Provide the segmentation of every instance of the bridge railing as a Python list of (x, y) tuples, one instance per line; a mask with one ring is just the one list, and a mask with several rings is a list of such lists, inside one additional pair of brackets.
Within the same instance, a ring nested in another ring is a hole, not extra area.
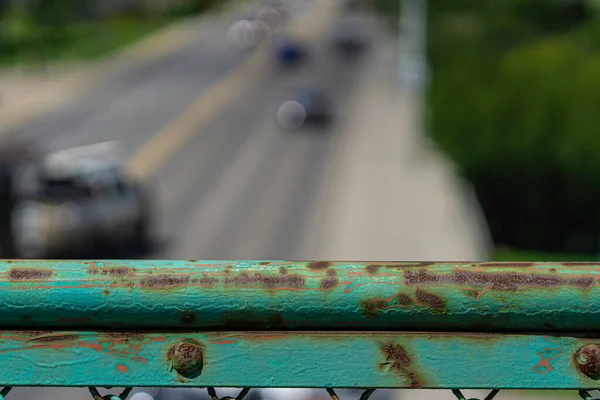
[[(211, 398), (218, 399), (218, 387), (240, 387), (239, 400), (252, 388), (324, 388), (336, 400), (335, 388), (364, 389), (363, 400), (378, 388), (450, 389), (461, 400), (461, 389), (491, 389), (490, 399), (501, 389), (569, 389), (589, 400), (591, 390), (600, 388), (600, 265), (592, 263), (467, 263), (282, 261), (65, 261), (0, 261), (0, 357), (4, 367), (0, 369), (1, 396), (9, 396), (11, 386), (44, 386), (89, 387), (94, 398), (103, 398), (96, 388), (171, 387), (206, 387)], [(130, 392), (103, 397), (124, 400)]]

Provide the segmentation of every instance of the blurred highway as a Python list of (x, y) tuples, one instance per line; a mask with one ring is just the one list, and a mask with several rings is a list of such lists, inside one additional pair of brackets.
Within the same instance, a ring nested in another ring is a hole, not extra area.
[[(230, 24), (245, 14), (225, 17), (207, 33), (203, 31), (194, 45), (139, 68), (130, 69), (48, 114), (19, 128), (24, 136), (35, 138), (41, 145), (54, 149), (87, 144), (105, 140), (119, 140), (132, 158), (133, 167), (143, 164), (143, 174), (149, 177), (158, 196), (157, 213), (158, 236), (165, 246), (150, 256), (164, 258), (294, 258), (302, 225), (309, 214), (313, 199), (331, 154), (332, 137), (340, 135), (348, 100), (352, 95), (356, 75), (360, 73), (363, 57), (350, 62), (334, 58), (328, 33), (333, 13), (326, 22), (318, 7), (332, 13), (333, 7), (320, 5), (313, 7), (312, 1), (283, 1), (296, 21), (305, 19), (309, 29), (298, 23), (296, 31), (308, 44), (309, 56), (305, 62), (288, 70), (279, 66), (267, 49), (241, 50), (234, 48), (225, 40)], [(295, 82), (309, 82), (323, 87), (332, 97), (337, 119), (331, 128), (286, 131), (277, 123), (277, 110), (287, 89)], [(194, 116), (188, 121), (177, 121), (186, 113)], [(320, 21), (310, 16), (311, 12), (319, 15)]]
[[(143, 66), (129, 68), (54, 110), (19, 127), (17, 132), (51, 150), (109, 140), (119, 140), (130, 159), (130, 165), (150, 181), (157, 196), (156, 213), (157, 235), (162, 244), (150, 257), (161, 258), (295, 258), (300, 245), (303, 224), (308, 218), (332, 152), (333, 137), (340, 135), (355, 86), (355, 79), (361, 72), (363, 57), (348, 63), (332, 57), (330, 40), (326, 34), (336, 13), (336, 2), (294, 1), (281, 1), (291, 11), (290, 31), (308, 44), (309, 56), (305, 62), (291, 69), (280, 68), (267, 47), (250, 50), (235, 49), (226, 40), (228, 29), (235, 20), (247, 18), (247, 12), (224, 16), (220, 20), (198, 25), (198, 39), (190, 46)], [(333, 100), (336, 118), (331, 127), (286, 131), (277, 122), (277, 110), (289, 86), (297, 82), (309, 82), (326, 89)], [(47, 389), (23, 388), (10, 393), (13, 400), (43, 397), (48, 400), (87, 397), (86, 389)]]
[[(335, 135), (343, 135), (344, 114), (348, 112), (348, 99), (352, 96), (356, 76), (361, 67), (361, 62), (346, 64), (332, 59), (328, 42), (318, 42), (312, 47), (310, 59), (295, 71), (283, 71), (271, 64), (231, 105), (227, 110), (201, 129), (181, 152), (170, 160), (157, 174), (156, 181), (161, 188), (161, 210), (157, 214), (163, 217), (167, 235), (174, 241), (167, 254), (174, 258), (223, 258), (246, 259), (269, 258), (280, 259), (297, 257), (304, 224), (310, 215), (316, 190), (321, 187), (324, 172), (330, 160)], [(334, 100), (338, 120), (328, 129), (308, 128), (297, 131), (285, 131), (278, 124), (276, 114), (290, 80), (311, 81), (326, 88)]]
[[(309, 55), (305, 62), (288, 70), (278, 66), (267, 46), (245, 51), (231, 46), (226, 39), (231, 23), (247, 17), (247, 10), (198, 25), (198, 38), (190, 46), (142, 66), (132, 67), (94, 86), (89, 92), (18, 128), (23, 136), (36, 139), (41, 145), (56, 149), (114, 139), (123, 144), (132, 169), (149, 181), (156, 194), (156, 233), (161, 245), (146, 257), (185, 259), (312, 259), (316, 258), (409, 259), (478, 259), (483, 235), (479, 228), (464, 228), (468, 206), (454, 207), (460, 197), (449, 189), (455, 183), (436, 171), (448, 169), (446, 165), (432, 167), (429, 157), (420, 161), (426, 168), (412, 166), (421, 143), (415, 133), (410, 98), (386, 100), (385, 114), (379, 114), (378, 91), (363, 91), (366, 78), (390, 72), (376, 67), (380, 45), (388, 49), (384, 52), (393, 62), (395, 41), (380, 41), (380, 29), (370, 16), (364, 16), (364, 27), (374, 41), (363, 57), (345, 61), (333, 56), (331, 38), (332, 22), (342, 14), (339, 1), (303, 0), (281, 0), (291, 12), (290, 31), (307, 43)], [(332, 98), (336, 117), (330, 127), (284, 130), (277, 121), (277, 112), (290, 85), (298, 82), (309, 82), (325, 89)], [(15, 400), (43, 397), (48, 400), (88, 396), (83, 389), (18, 389), (10, 397)], [(369, 109), (368, 119), (360, 120), (359, 109)], [(332, 167), (346, 172), (331, 180)], [(164, 398), (176, 400), (175, 391), (167, 390)], [(344, 242), (331, 240), (336, 237), (350, 238)], [(394, 81), (385, 76), (383, 87)], [(402, 236), (394, 236), (397, 230), (403, 230)], [(386, 398), (383, 391), (374, 398)], [(395, 118), (383, 121), (391, 113)]]

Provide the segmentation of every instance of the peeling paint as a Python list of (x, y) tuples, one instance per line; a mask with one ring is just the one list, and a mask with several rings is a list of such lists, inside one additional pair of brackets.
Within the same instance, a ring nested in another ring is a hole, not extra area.
[(534, 287), (549, 288), (563, 286), (573, 286), (581, 288), (591, 288), (595, 283), (595, 277), (564, 277), (554, 274), (535, 274), (496, 272), (498, 273), (485, 273), (459, 270), (448, 273), (438, 274), (430, 272), (424, 269), (414, 271), (410, 270), (404, 271), (404, 280), (406, 285), (455, 284), (464, 285), (489, 287), (493, 290), (511, 290), (520, 287)]
[[(440, 329), (462, 331), (487, 331), (499, 329), (534, 332), (560, 331), (597, 332), (596, 315), (600, 307), (600, 285), (595, 284), (600, 272), (598, 265), (593, 263), (578, 263), (567, 266), (563, 263), (498, 263), (287, 261), (162, 261), (158, 260), (114, 261), (30, 261), (0, 262), (0, 300), (6, 305), (0, 308), (0, 319), (6, 329), (17, 328), (78, 330), (82, 329), (211, 330), (275, 329), (290, 330), (355, 329), (377, 331), (388, 329), (419, 330)], [(231, 312), (244, 304), (243, 315)]]
[(183, 286), (188, 283), (190, 279), (189, 276), (179, 275), (161, 275), (159, 276), (154, 276), (143, 279), (140, 283), (140, 287), (151, 288), (171, 288), (181, 286)]
[(331, 263), (332, 262), (324, 261), (313, 261), (308, 264), (308, 268), (312, 270), (324, 270), (330, 267)]
[(53, 275), (53, 271), (48, 269), (32, 268), (14, 268), (9, 270), (9, 279), (15, 281), (31, 281), (48, 280)]

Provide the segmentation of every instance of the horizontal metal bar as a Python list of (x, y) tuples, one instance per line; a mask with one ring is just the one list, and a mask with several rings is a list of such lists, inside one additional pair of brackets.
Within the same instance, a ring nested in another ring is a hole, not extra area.
[(536, 264), (530, 263), (394, 263), (254, 261), (0, 261), (0, 320), (4, 328), (27, 329), (84, 329), (265, 330), (273, 329), (360, 330), (548, 331), (600, 331), (600, 291), (600, 265), (592, 263)]
[[(574, 354), (583, 346), (596, 341), (571, 337), (420, 333), (362, 333), (252, 332), (160, 333), (5, 332), (0, 335), (0, 353), (6, 368), (0, 369), (0, 384), (12, 386), (92, 386), (115, 387), (134, 386), (299, 387), (374, 388), (458, 388), (563, 389), (600, 388), (599, 381), (591, 379), (579, 372), (574, 362)], [(181, 350), (182, 343), (199, 351)]]

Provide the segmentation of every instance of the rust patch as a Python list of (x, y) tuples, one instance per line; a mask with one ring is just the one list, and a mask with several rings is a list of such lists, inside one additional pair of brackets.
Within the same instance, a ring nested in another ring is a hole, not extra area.
[(184, 311), (181, 316), (181, 322), (185, 324), (192, 324), (196, 322), (197, 322), (198, 318), (197, 314), (191, 311)]
[(574, 361), (578, 368), (581, 373), (592, 379), (596, 380), (600, 379), (600, 346), (594, 344), (590, 344), (584, 346), (578, 350), (574, 356)]
[(313, 261), (308, 264), (308, 268), (312, 270), (323, 270), (329, 268), (329, 267), (331, 264), (331, 262), (325, 261)]
[(559, 264), (561, 264), (564, 266), (584, 266), (597, 265), (597, 263), (595, 262), (563, 262)]
[(408, 295), (404, 294), (399, 294), (396, 298), (396, 300), (399, 305), (406, 306), (411, 305), (413, 304), (413, 300)]
[(321, 281), (320, 286), (323, 289), (328, 290), (332, 289), (337, 286), (339, 282), (337, 278), (333, 276), (329, 276)]
[(419, 267), (428, 267), (440, 263), (432, 262), (411, 262), (409, 263), (402, 263), (382, 264), (378, 264), (385, 268), (392, 269), (403, 269)]
[(420, 388), (424, 386), (416, 373), (411, 368), (412, 362), (405, 349), (401, 345), (393, 344), (388, 344), (380, 347), (385, 358), (385, 362), (380, 364), (380, 369), (387, 370), (406, 376), (409, 382), (409, 386), (412, 388)]
[(166, 275), (159, 275), (161, 276), (150, 277), (143, 279), (140, 283), (140, 287), (151, 288), (170, 288), (179, 286), (183, 286), (188, 283), (190, 278), (188, 276)]
[(109, 295), (110, 293), (111, 292), (107, 289), (106, 288), (103, 292), (104, 295)]
[(238, 286), (247, 286), (260, 285), (268, 288), (283, 287), (301, 287), (305, 285), (305, 280), (302, 276), (294, 274), (278, 275), (274, 276), (257, 273), (251, 274), (244, 272), (232, 278), (227, 278), (223, 281), (227, 284)]
[(9, 279), (16, 281), (39, 280), (47, 280), (53, 275), (53, 271), (48, 269), (30, 268), (14, 268), (9, 271)]
[(410, 381), (410, 387), (413, 388), (420, 388), (423, 386), (420, 382), (416, 373), (414, 372), (409, 372), (408, 375), (408, 377)]
[(10, 331), (10, 333), (18, 336), (35, 337), (43, 335), (49, 333), (45, 331)]
[(126, 267), (114, 267), (112, 268), (100, 269), (100, 270), (103, 275), (118, 276), (126, 276), (131, 274), (131, 269)]
[(144, 340), (145, 338), (144, 334), (143, 333), (135, 332), (103, 332), (104, 336), (116, 339), (120, 339), (125, 341), (134, 340)]
[(437, 296), (430, 293), (425, 292), (418, 288), (416, 292), (416, 297), (418, 301), (428, 307), (438, 311), (446, 311), (446, 308), (445, 304), (441, 298)]
[(200, 284), (205, 285), (211, 286), (218, 282), (219, 281), (215, 278), (207, 277), (208, 276), (203, 276), (203, 277), (198, 280), (197, 280)]
[(188, 339), (172, 346), (169, 350), (167, 357), (171, 362), (173, 367), (177, 372), (180, 375), (186, 378), (195, 378), (200, 375), (203, 367), (203, 348), (199, 343)]
[(452, 284), (476, 286), (483, 286), (495, 290), (511, 290), (520, 287), (548, 287), (571, 286), (583, 288), (591, 288), (595, 283), (595, 278), (591, 277), (583, 277), (565, 278), (558, 276), (536, 274), (514, 273), (487, 273), (468, 271), (457, 271), (447, 274), (433, 274), (426, 270), (422, 269), (421, 270), (413, 271), (408, 270), (404, 272), (404, 284), (409, 285), (442, 284)]
[(403, 347), (398, 345), (389, 344), (383, 347), (383, 351), (386, 357), (386, 360), (390, 362), (390, 366), (395, 372), (399, 372), (410, 366), (411, 361), (407, 353)]
[(379, 311), (389, 308), (398, 307), (420, 306), (428, 309), (430, 311), (445, 311), (446, 307), (445, 303), (441, 298), (437, 296), (419, 289), (416, 292), (416, 300), (414, 300), (408, 295), (403, 293), (387, 298), (378, 298), (371, 300), (363, 300), (358, 303), (368, 317), (375, 317)]
[(531, 262), (484, 262), (480, 263), (474, 264), (474, 266), (479, 267), (520, 267), (527, 268), (535, 266), (535, 263)]
[(379, 265), (374, 264), (370, 264), (365, 267), (366, 270), (369, 275), (376, 275), (381, 266)]
[(72, 334), (64, 334), (62, 335), (53, 335), (41, 336), (37, 337), (27, 340), (27, 342), (36, 343), (50, 343), (54, 342), (73, 341), (78, 339), (80, 335)]
[(372, 316), (376, 315), (379, 311), (388, 307), (388, 303), (389, 302), (384, 299), (376, 299), (374, 300), (366, 301), (362, 301), (361, 300), (360, 305), (367, 314)]
[(119, 372), (123, 373), (127, 373), (128, 371), (128, 367), (122, 364), (119, 364), (116, 366)]

